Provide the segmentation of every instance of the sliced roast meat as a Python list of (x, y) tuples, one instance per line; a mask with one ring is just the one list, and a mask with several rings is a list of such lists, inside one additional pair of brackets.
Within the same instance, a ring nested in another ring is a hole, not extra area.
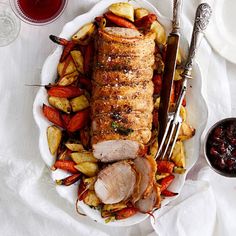
[(152, 98), (148, 99), (143, 99), (146, 97), (142, 95), (141, 94), (138, 98), (134, 99), (118, 99), (120, 100), (114, 99), (104, 100), (102, 99), (96, 100), (92, 102), (92, 112), (93, 116), (96, 116), (97, 114), (108, 113), (114, 116), (116, 115), (114, 114), (125, 113), (131, 113), (132, 111), (147, 112), (152, 112), (153, 110), (153, 100)]
[(105, 204), (113, 204), (118, 203), (118, 202), (127, 200), (132, 194), (135, 187), (136, 181), (136, 173), (129, 162), (125, 161), (120, 161), (122, 162), (117, 162), (111, 165), (110, 165), (99, 172), (97, 180), (94, 186), (95, 192), (99, 199)]
[(147, 213), (151, 212), (154, 208), (159, 208), (160, 206), (161, 199), (160, 192), (160, 188), (156, 185), (158, 184), (154, 183), (151, 192), (148, 197), (144, 198), (146, 199), (142, 199), (138, 200), (135, 204), (135, 208), (136, 207), (138, 208), (140, 212)]
[(123, 86), (119, 86), (117, 83), (117, 86), (109, 86), (111, 85), (103, 86), (99, 86), (95, 84), (93, 84), (93, 100), (99, 99), (100, 98), (104, 96), (108, 98), (119, 97), (129, 97), (133, 95), (134, 94), (142, 94), (144, 93), (149, 94), (153, 94), (154, 89), (152, 81), (149, 81), (149, 82), (138, 84), (135, 86), (131, 85)]
[[(131, 140), (136, 141), (141, 144), (147, 144), (151, 137), (151, 130), (147, 128), (145, 129), (135, 130), (133, 131), (131, 130), (126, 133), (125, 134), (122, 130), (121, 133), (119, 130), (115, 131), (103, 131), (99, 133), (94, 133), (92, 138), (93, 148), (96, 148), (95, 144), (96, 144), (103, 141), (114, 140)], [(110, 147), (112, 148), (117, 149), (117, 147)], [(121, 155), (123, 154), (121, 153), (120, 153)]]
[(101, 132), (105, 130), (106, 131), (112, 130), (110, 131), (112, 131), (116, 129), (116, 127), (122, 129), (126, 129), (138, 130), (143, 128), (144, 127), (151, 129), (152, 121), (152, 114), (148, 113), (143, 113), (134, 111), (130, 113), (120, 113), (112, 112), (108, 114), (107, 113), (97, 114), (93, 119), (92, 123), (92, 127), (93, 133)]
[(147, 156), (143, 157), (137, 157), (134, 161), (135, 167), (138, 173), (139, 172), (141, 176), (140, 184), (138, 192), (134, 192), (132, 201), (135, 202), (142, 198), (146, 198), (151, 192), (155, 178), (156, 168), (156, 163), (154, 159), (150, 156)]

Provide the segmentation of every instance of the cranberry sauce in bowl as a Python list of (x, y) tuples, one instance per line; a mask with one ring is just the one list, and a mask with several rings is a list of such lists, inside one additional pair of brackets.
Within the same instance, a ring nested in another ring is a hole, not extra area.
[(206, 138), (205, 146), (204, 148), (205, 156), (208, 162), (213, 169), (218, 173), (225, 176), (232, 177), (236, 177), (236, 118), (228, 118), (223, 120), (222, 120), (217, 123), (210, 129)]

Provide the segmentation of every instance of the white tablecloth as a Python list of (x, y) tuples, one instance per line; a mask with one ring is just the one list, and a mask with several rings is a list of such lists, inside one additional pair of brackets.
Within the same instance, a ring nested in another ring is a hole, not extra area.
[[(62, 16), (55, 22), (47, 26), (37, 27), (22, 23), (20, 34), (16, 41), (6, 47), (0, 48), (0, 175), (1, 179), (0, 188), (0, 235), (8, 236), (15, 235), (19, 236), (42, 235), (97, 235), (157, 235), (148, 220), (136, 226), (124, 228), (111, 228), (97, 224), (89, 219), (77, 215), (73, 206), (68, 203), (56, 193), (54, 184), (50, 178), (49, 171), (45, 166), (40, 156), (38, 146), (38, 130), (33, 119), (32, 110), (33, 101), (37, 91), (37, 87), (28, 87), (24, 84), (40, 84), (40, 71), (46, 58), (55, 46), (48, 38), (49, 34), (59, 34), (64, 24), (80, 14), (89, 10), (97, 1), (79, 0), (69, 0), (68, 6)], [(202, 152), (197, 163), (188, 175), (188, 179), (179, 200), (163, 211), (156, 226), (159, 235), (204, 235), (235, 235), (236, 225), (234, 221), (236, 217), (236, 180), (222, 177), (210, 170), (205, 161)], [(236, 66), (226, 61), (210, 48), (208, 43), (205, 39), (197, 57), (203, 77), (203, 92), (209, 108), (209, 117), (206, 129), (216, 121), (222, 118), (236, 115), (236, 108), (235, 104), (236, 96)], [(187, 24), (193, 21), (195, 10), (199, 0), (184, 1), (184, 17), (189, 20)], [(162, 14), (171, 17), (171, 0), (163, 0), (155, 1), (150, 1), (157, 7)], [(202, 195), (196, 197), (195, 193), (199, 188)], [(192, 201), (184, 192), (193, 194)], [(181, 220), (179, 213), (187, 209)], [(204, 200), (201, 205), (199, 200)], [(200, 203), (195, 206), (196, 201)]]

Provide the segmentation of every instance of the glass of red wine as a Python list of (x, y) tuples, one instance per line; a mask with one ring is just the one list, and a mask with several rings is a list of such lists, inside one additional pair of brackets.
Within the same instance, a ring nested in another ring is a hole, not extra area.
[(48, 24), (52, 22), (58, 18), (61, 15), (65, 8), (67, 4), (68, 0), (10, 0), (10, 3), (13, 10), (16, 15), (22, 20), (27, 23), (35, 25), (43, 25)]

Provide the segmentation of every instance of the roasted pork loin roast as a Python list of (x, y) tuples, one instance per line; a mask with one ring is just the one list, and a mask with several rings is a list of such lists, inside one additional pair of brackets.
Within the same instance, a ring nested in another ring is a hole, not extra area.
[(151, 32), (143, 35), (136, 30), (116, 27), (107, 27), (104, 29), (99, 29), (96, 40), (95, 50), (96, 48), (93, 77), (92, 108), (92, 130), (93, 134), (92, 143), (94, 156), (103, 162), (111, 162), (119, 160), (136, 158), (140, 148), (150, 140), (151, 136), (153, 101), (153, 82), (152, 84), (155, 44), (154, 39), (156, 35)]

